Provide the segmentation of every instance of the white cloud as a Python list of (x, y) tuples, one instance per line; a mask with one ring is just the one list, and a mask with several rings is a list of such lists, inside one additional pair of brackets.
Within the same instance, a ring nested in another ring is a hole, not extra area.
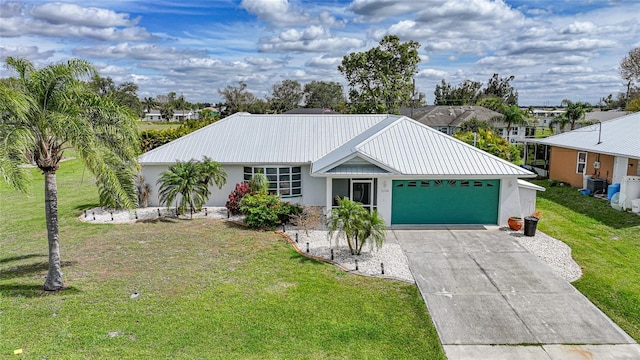
[(257, 16), (260, 19), (274, 26), (279, 27), (297, 26), (313, 24), (318, 24), (330, 26), (341, 26), (345, 24), (338, 20), (327, 12), (321, 12), (318, 14), (311, 14), (291, 5), (288, 0), (242, 0), (241, 5), (246, 11)]
[(598, 28), (595, 24), (591, 22), (581, 22), (577, 21), (572, 23), (568, 26), (561, 30), (561, 34), (581, 34), (586, 33), (588, 34), (593, 32)]
[(27, 35), (37, 35), (58, 38), (75, 37), (103, 41), (137, 41), (146, 40), (152, 37), (144, 28), (134, 26), (139, 19), (129, 20), (127, 15), (109, 10), (94, 8), (84, 8), (73, 4), (51, 3), (35, 6), (25, 11), (26, 7), (21, 7), (20, 12), (16, 10), (18, 6), (11, 2), (10, 6), (3, 4), (2, 10), (8, 9), (7, 13), (3, 14), (3, 20), (0, 24), (0, 33), (4, 37), (15, 37)]
[(19, 57), (26, 58), (32, 60), (45, 60), (51, 58), (56, 51), (50, 50), (41, 52), (37, 46), (26, 46), (8, 47), (4, 47), (0, 46), (0, 58), (3, 62), (7, 57)]
[(260, 39), (258, 49), (264, 52), (285, 52), (289, 51), (300, 52), (343, 52), (352, 49), (362, 47), (365, 41), (355, 38), (337, 37), (333, 37), (326, 28), (314, 25), (300, 31), (296, 29), (290, 29), (270, 38), (264, 38)]
[(125, 59), (148, 60), (172, 60), (186, 58), (195, 56), (206, 57), (206, 51), (200, 50), (179, 49), (174, 47), (166, 47), (153, 44), (144, 44), (132, 45), (125, 42), (117, 45), (107, 46), (95, 46), (79, 47), (75, 49), (72, 54), (85, 57), (104, 59)]
[(0, 2), (0, 18), (7, 18), (17, 16), (21, 14), (23, 7), (22, 3), (9, 1), (10, 2)]
[(437, 79), (438, 80), (442, 79), (448, 76), (448, 72), (434, 69), (424, 69), (420, 71), (419, 71), (416, 77), (419, 78)]
[(588, 73), (592, 73), (594, 72), (593, 68), (589, 67), (581, 66), (557, 66), (550, 68), (547, 72), (547, 73), (552, 74), (562, 74), (581, 73), (579, 74)]
[(55, 2), (34, 6), (29, 12), (32, 17), (36, 19), (40, 19), (52, 24), (62, 24), (84, 26), (102, 28), (135, 26), (139, 22), (140, 18), (130, 20), (128, 14), (120, 13), (110, 10), (91, 7), (85, 8), (74, 4)]
[(342, 62), (342, 57), (318, 56), (320, 57), (314, 57), (307, 61), (305, 65), (310, 67), (331, 68), (335, 68)]

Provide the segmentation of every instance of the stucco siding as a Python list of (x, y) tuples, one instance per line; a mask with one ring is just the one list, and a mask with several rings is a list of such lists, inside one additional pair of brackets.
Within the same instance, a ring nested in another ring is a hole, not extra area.
[(629, 159), (628, 164), (629, 164), (627, 172), (628, 177), (629, 176), (640, 176), (640, 170), (638, 167), (640, 164), (638, 160), (639, 159)]
[[(571, 149), (556, 147), (551, 147), (550, 156), (549, 179), (556, 180), (568, 183), (575, 187), (582, 187), (583, 179), (583, 174), (577, 174), (576, 171), (578, 151)], [(592, 157), (587, 154), (587, 162), (592, 161)]]
[(507, 224), (509, 217), (514, 216), (521, 216), (522, 214), (520, 195), (517, 179), (511, 178), (502, 178), (500, 181), (500, 197), (499, 201), (498, 224), (502, 226)]

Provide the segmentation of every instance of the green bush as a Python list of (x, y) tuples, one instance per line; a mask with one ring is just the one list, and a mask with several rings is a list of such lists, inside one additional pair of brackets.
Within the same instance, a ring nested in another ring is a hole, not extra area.
[(218, 119), (216, 118), (209, 120), (188, 120), (182, 123), (178, 129), (168, 129), (160, 130), (152, 129), (143, 131), (140, 133), (141, 145), (141, 149), (143, 153), (151, 150), (172, 141), (210, 124), (216, 121)]
[(299, 209), (299, 207), (286, 202), (281, 201), (279, 197), (273, 194), (258, 193), (256, 194), (247, 194), (242, 199), (240, 209), (245, 216), (245, 223), (251, 227), (262, 229), (272, 229), (283, 222), (287, 222), (289, 217), (295, 209)]

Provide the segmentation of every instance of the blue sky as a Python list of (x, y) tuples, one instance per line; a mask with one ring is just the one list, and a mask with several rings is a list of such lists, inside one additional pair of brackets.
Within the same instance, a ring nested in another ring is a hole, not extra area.
[[(632, 49), (640, 46), (640, 1), (570, 0), (336, 0), (312, 1), (290, 0), (145, 1), (131, 0), (92, 0), (61, 2), (0, 0), (0, 60), (10, 56), (22, 56), (42, 65), (78, 56), (93, 62), (103, 76), (110, 76), (117, 82), (132, 81), (138, 84), (140, 97), (154, 96), (172, 91), (183, 93), (189, 101), (218, 102), (218, 90), (243, 80), (258, 97), (268, 97), (274, 84), (289, 78), (304, 83), (314, 80), (345, 81), (336, 68), (345, 54), (372, 48), (386, 34), (394, 34), (403, 39), (421, 42), (420, 55), (422, 59), (416, 79), (417, 86), (432, 104), (434, 87), (443, 79), (456, 85), (466, 79), (486, 82), (494, 72), (504, 76), (515, 75), (513, 84), (519, 92), (521, 105), (557, 105), (565, 98), (596, 103), (602, 97), (625, 90), (618, 73), (619, 61)], [(12, 76), (7, 70), (1, 69), (0, 77)]]

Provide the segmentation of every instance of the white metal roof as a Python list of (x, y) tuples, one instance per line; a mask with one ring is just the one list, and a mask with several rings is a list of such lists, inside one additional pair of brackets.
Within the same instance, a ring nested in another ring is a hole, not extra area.
[[(538, 143), (553, 146), (575, 149), (597, 153), (636, 158), (640, 158), (640, 112), (639, 112), (582, 128), (543, 139), (535, 140), (527, 140), (527, 142)], [(600, 135), (600, 143), (597, 142)]]
[(504, 176), (531, 177), (536, 175), (528, 171), (406, 117), (389, 115), (256, 115), (238, 113), (144, 154), (140, 158), (140, 164), (170, 164), (178, 160), (200, 159), (205, 155), (220, 163), (233, 164), (312, 164), (312, 173), (317, 175), (382, 174), (417, 176), (494, 178)]
[(256, 115), (245, 113), (237, 113), (144, 154), (139, 159), (141, 164), (173, 164), (176, 160), (185, 161), (193, 159), (200, 160), (204, 155), (220, 163), (243, 164), (270, 164), (309, 163), (317, 159), (370, 128), (377, 123), (389, 117), (388, 115)]
[(369, 159), (371, 163), (384, 169), (388, 169), (393, 174), (408, 176), (421, 176), (426, 175), (438, 177), (451, 177), (492, 178), (501, 176), (530, 177), (536, 176), (527, 170), (492, 155), (427, 126), (405, 117), (392, 119), (392, 123), (382, 122), (376, 125), (377, 128), (384, 124), (384, 129), (372, 129), (366, 131), (369, 135), (362, 141), (357, 137), (312, 164), (312, 173), (319, 174), (325, 173), (331, 168), (349, 160), (355, 156), (365, 159)]

